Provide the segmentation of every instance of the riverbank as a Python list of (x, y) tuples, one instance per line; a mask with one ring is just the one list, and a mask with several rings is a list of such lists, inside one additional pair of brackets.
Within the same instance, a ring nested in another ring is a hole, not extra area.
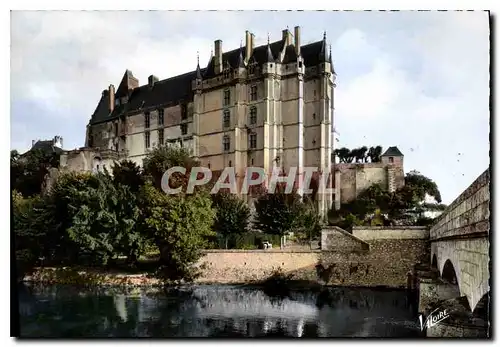
[[(25, 276), (20, 282), (30, 285), (73, 285), (89, 287), (98, 286), (112, 287), (116, 286), (123, 287), (162, 287), (166, 284), (150, 273), (128, 273), (99, 269), (91, 269), (64, 267), (45, 267), (43, 268), (35, 268), (31, 274)], [(203, 277), (191, 283), (174, 283), (166, 285), (181, 285), (185, 284), (194, 285), (227, 285), (249, 287), (268, 287), (278, 291), (283, 290), (310, 290), (314, 291), (329, 287), (339, 287), (338, 285), (331, 285), (325, 284), (319, 279), (312, 277), (309, 272), (306, 276), (302, 273), (286, 274), (277, 270), (266, 275), (265, 279), (259, 279), (244, 281), (229, 278), (220, 281), (206, 280)], [(382, 290), (406, 289), (404, 286), (398, 286), (376, 285), (371, 286), (361, 285), (343, 285), (340, 287), (352, 288), (368, 288)]]

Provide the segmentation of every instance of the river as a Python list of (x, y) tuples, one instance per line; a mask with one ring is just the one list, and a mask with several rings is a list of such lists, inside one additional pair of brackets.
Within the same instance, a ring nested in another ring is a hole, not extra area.
[(197, 286), (166, 290), (105, 288), (91, 290), (68, 286), (22, 286), (18, 289), (20, 337), (59, 337), (63, 338), (92, 337), (284, 337), (420, 337), (418, 316), (405, 291), (397, 290), (341, 288), (327, 288), (320, 292), (306, 291), (292, 291), (285, 297), (270, 296), (262, 289), (254, 287), (230, 286)]

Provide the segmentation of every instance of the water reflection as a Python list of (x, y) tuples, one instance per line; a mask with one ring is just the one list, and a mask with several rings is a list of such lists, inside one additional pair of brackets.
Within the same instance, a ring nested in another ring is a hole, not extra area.
[(307, 291), (292, 291), (285, 297), (277, 298), (268, 296), (262, 289), (227, 286), (200, 286), (166, 291), (142, 290), (126, 291), (115, 288), (95, 290), (83, 290), (68, 286), (55, 286), (36, 288), (22, 286), (19, 291), (21, 336), (30, 337), (269, 337), (345, 337), (349, 336), (368, 337), (414, 337), (419, 335), (417, 314), (409, 307), (405, 292), (339, 288), (324, 290), (318, 293)]

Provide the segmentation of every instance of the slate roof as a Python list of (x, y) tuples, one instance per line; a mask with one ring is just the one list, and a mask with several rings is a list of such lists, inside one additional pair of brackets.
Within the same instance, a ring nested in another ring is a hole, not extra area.
[(395, 146), (391, 146), (393, 147), (389, 147), (382, 156), (404, 156), (400, 150)]
[(40, 150), (44, 151), (46, 153), (59, 153), (63, 152), (63, 149), (59, 147), (55, 146), (53, 140), (39, 140), (33, 145), (31, 149), (21, 155), (23, 156), (30, 152), (30, 151), (39, 149)]
[[(174, 104), (182, 100), (192, 100), (193, 94), (191, 83), (196, 78), (197, 70), (156, 82), (151, 88), (149, 85), (144, 85), (134, 89), (131, 93), (126, 104), (115, 106), (113, 111), (110, 115), (108, 108), (109, 96), (108, 92), (104, 93), (92, 117), (91, 122), (93, 124), (118, 118), (121, 114), (138, 112), (142, 109), (145, 109), (171, 103)], [(203, 76), (206, 69), (201, 69), (200, 71)]]
[[(115, 106), (113, 112), (109, 113), (109, 92), (105, 89), (91, 118), (91, 124), (117, 119), (120, 115), (138, 113), (144, 109), (170, 104), (174, 105), (182, 100), (187, 101), (193, 99), (192, 82), (199, 74), (204, 78), (211, 78), (215, 76), (215, 57), (212, 56), (206, 68), (200, 70), (198, 65), (195, 71), (190, 72), (156, 82), (152, 88), (147, 84), (127, 92), (128, 78), (133, 78), (131, 71), (127, 69), (115, 94), (116, 98), (128, 95), (128, 102), (123, 105)], [(254, 48), (252, 55), (248, 63), (256, 62), (258, 65), (268, 61), (276, 61), (284, 48), (286, 40), (281, 40), (265, 44)], [(305, 66), (314, 66), (329, 60), (325, 39), (301, 47), (301, 56), (303, 57)], [(223, 67), (230, 66), (234, 68), (242, 65), (242, 59), (246, 59), (246, 50), (240, 47), (222, 54)], [(297, 60), (297, 56), (294, 46), (290, 45), (286, 47), (283, 63), (289, 63)]]

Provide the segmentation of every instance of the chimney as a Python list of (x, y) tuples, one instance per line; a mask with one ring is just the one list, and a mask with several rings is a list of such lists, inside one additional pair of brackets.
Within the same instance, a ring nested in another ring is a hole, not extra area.
[(32, 148), (34, 146), (35, 142), (35, 140), (32, 140)]
[(245, 34), (246, 34), (245, 40), (246, 38), (245, 55), (245, 61), (248, 62), (248, 61), (251, 56), (252, 48), (251, 33), (247, 30)]
[(109, 107), (109, 112), (111, 112), (114, 110), (115, 100), (115, 89), (114, 85), (111, 84), (109, 87), (109, 102), (108, 109)]
[(251, 49), (251, 56), (253, 53), (253, 51), (255, 47), (255, 35), (252, 33), (250, 33)]
[(148, 78), (148, 83), (149, 87), (153, 87), (155, 83), (157, 83), (159, 81), (157, 77), (153, 75), (150, 75)]
[(297, 26), (294, 28), (295, 36), (295, 41), (294, 43), (297, 55), (300, 56), (300, 43), (301, 45), (300, 38), (300, 28), (301, 27)]
[(214, 42), (215, 48), (215, 73), (218, 74), (222, 72), (222, 40), (217, 40)]
[(292, 36), (288, 29), (288, 28), (282, 31), (282, 40), (286, 41), (285, 42), (285, 46), (292, 44)]

